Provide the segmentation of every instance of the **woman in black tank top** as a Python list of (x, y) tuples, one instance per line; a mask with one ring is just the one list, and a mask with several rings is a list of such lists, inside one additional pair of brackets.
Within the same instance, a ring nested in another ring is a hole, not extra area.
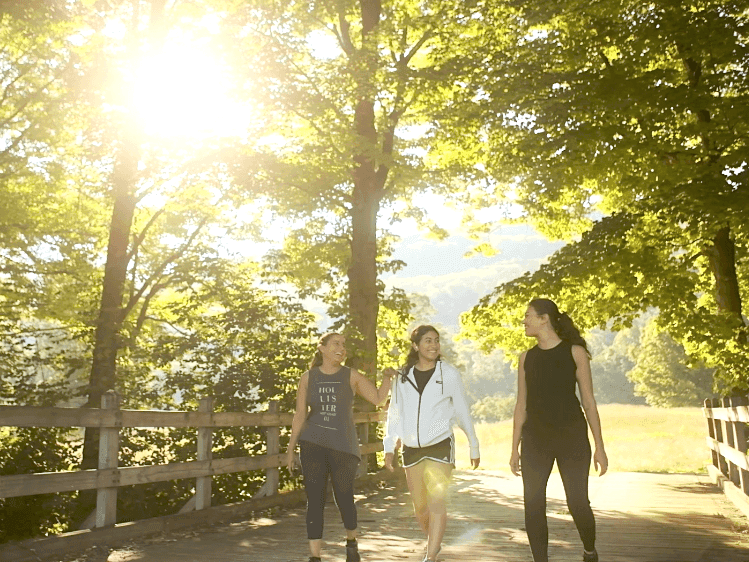
[[(568, 506), (583, 543), (583, 562), (599, 562), (595, 544), (595, 522), (588, 496), (588, 477), (591, 458), (591, 450), (587, 433), (586, 418), (595, 442), (594, 466), (603, 476), (608, 466), (593, 388), (587, 344), (570, 318), (559, 310), (553, 301), (546, 299), (533, 299), (524, 316), (525, 335), (536, 338), (538, 345), (520, 355), (517, 400), (514, 416), (512, 452), (510, 463), (513, 474), (523, 476), (526, 531), (535, 562), (548, 562), (548, 528), (546, 516), (546, 486), (555, 460), (564, 485)], [(576, 397), (575, 387), (580, 390), (580, 400)]]

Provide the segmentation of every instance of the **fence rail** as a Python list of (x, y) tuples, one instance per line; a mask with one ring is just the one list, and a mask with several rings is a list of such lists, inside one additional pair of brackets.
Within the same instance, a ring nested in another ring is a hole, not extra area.
[(749, 420), (749, 396), (705, 400), (703, 411), (707, 420), (708, 428), (707, 445), (711, 452), (712, 464), (707, 469), (715, 481), (721, 485), (729, 498), (749, 516), (749, 458), (747, 454), (747, 441), (749, 434), (747, 427)]
[[(266, 470), (266, 482), (255, 497), (276, 495), (279, 489), (279, 467), (283, 466), (284, 458), (280, 451), (280, 427), (291, 425), (292, 414), (277, 412), (278, 402), (270, 402), (269, 411), (258, 413), (230, 412), (213, 412), (213, 401), (210, 397), (201, 399), (198, 411), (154, 411), (120, 410), (118, 396), (111, 391), (103, 396), (101, 409), (0, 406), (0, 427), (99, 427), (99, 469), (0, 476), (0, 498), (97, 489), (97, 508), (84, 528), (113, 526), (116, 522), (117, 491), (118, 487), (188, 478), (196, 478), (195, 496), (182, 510), (201, 510), (211, 506), (211, 484), (213, 476), (254, 470)], [(123, 428), (197, 428), (197, 460), (159, 465), (118, 467), (119, 445), (119, 431)], [(263, 427), (266, 432), (266, 455), (220, 459), (212, 459), (212, 432), (215, 427)], [(384, 420), (385, 411), (355, 412), (354, 421), (359, 424), (362, 456), (382, 450), (382, 443), (368, 443), (367, 423)]]

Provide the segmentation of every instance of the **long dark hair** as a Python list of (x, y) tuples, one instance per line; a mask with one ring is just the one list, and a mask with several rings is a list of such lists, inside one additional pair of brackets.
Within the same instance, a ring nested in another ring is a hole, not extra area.
[(591, 355), (586, 342), (580, 333), (579, 329), (575, 326), (572, 320), (566, 313), (560, 312), (555, 302), (549, 299), (543, 298), (537, 298), (530, 301), (529, 306), (533, 308), (538, 315), (548, 314), (552, 328), (561, 339), (569, 342), (574, 345), (579, 345), (583, 347), (590, 358)]
[[(419, 359), (418, 350), (414, 349), (413, 345), (420, 345), (419, 344), (424, 335), (430, 332), (435, 332), (439, 337), (439, 333), (437, 329), (430, 325), (420, 325), (412, 331), (410, 337), (411, 345), (404, 365), (401, 369), (401, 374), (402, 382), (405, 382), (406, 377), (411, 368), (417, 363)], [(441, 356), (437, 356), (437, 361), (441, 360)]]
[[(323, 361), (322, 354), (319, 349), (316, 349), (315, 353), (310, 363), (309, 369), (322, 365)], [(325, 332), (320, 338), (318, 342), (318, 346), (322, 346), (326, 345), (328, 341), (331, 337), (336, 336), (343, 335), (336, 332)]]

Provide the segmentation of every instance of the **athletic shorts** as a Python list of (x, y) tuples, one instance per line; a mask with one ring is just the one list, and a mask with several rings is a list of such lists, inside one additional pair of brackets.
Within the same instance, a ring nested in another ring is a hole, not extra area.
[(408, 467), (412, 466), (424, 459), (428, 459), (439, 462), (455, 466), (455, 450), (454, 435), (451, 436), (435, 444), (420, 448), (414, 447), (403, 446), (402, 454), (403, 458), (403, 466)]

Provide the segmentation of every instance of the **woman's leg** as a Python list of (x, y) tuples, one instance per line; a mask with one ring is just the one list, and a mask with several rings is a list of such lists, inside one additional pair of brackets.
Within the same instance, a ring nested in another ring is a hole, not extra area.
[(421, 463), (425, 463), (424, 476), (426, 485), (429, 516), (429, 529), (427, 549), (427, 560), (435, 560), (440, 549), (446, 526), (447, 520), (446, 497), (453, 466), (449, 464), (426, 459)]
[(356, 541), (357, 533), (357, 513), (354, 501), (354, 481), (359, 463), (359, 459), (355, 455), (332, 450), (329, 454), (330, 462), (331, 478), (335, 502), (338, 507), (346, 532), (347, 543), (346, 548), (346, 562), (360, 562), (360, 557)]
[(330, 451), (330, 472), (335, 501), (341, 515), (347, 534), (347, 538), (352, 539), (356, 538), (357, 514), (354, 502), (354, 481), (359, 463), (359, 459), (354, 455), (337, 451)]
[(411, 498), (416, 519), (425, 536), (429, 538), (429, 512), (427, 500), (427, 495), (424, 474), (425, 461), (422, 460), (416, 464), (405, 469), (407, 483)]
[(329, 450), (302, 440), (300, 444), (300, 457), (307, 501), (306, 525), (311, 557), (320, 557), (324, 517), (324, 509), (326, 498), (326, 492), (329, 469), (327, 454)]
[(595, 520), (590, 504), (588, 490), (588, 481), (591, 459), (591, 449), (587, 434), (587, 425), (581, 423), (562, 430), (563, 439), (557, 454), (557, 462), (562, 480), (564, 485), (568, 508), (575, 522), (585, 550), (591, 553), (595, 548)]
[(554, 462), (554, 455), (548, 444), (548, 435), (542, 435), (524, 428), (521, 443), (521, 471), (524, 489), (525, 524), (531, 550), (535, 562), (548, 562), (548, 525), (546, 513), (546, 487)]
[(410, 467), (406, 468), (406, 477), (414, 508), (415, 516), (427, 539), (427, 556), (428, 560), (434, 560), (440, 549), (446, 526), (447, 519), (446, 504), (446, 496), (453, 465), (437, 462), (429, 459), (425, 459)]

